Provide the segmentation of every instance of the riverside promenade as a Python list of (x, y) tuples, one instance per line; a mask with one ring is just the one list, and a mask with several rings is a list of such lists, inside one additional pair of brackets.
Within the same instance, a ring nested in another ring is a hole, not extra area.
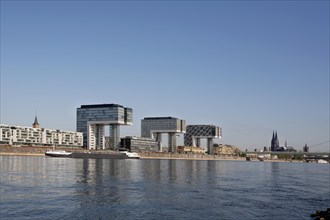
[(147, 152), (145, 153), (139, 153), (141, 157), (141, 159), (175, 159), (194, 160), (239, 160), (244, 161), (247, 159), (244, 157), (234, 156), (222, 155), (218, 155), (198, 154), (182, 154), (176, 153), (156, 152)]
[[(197, 160), (238, 160), (245, 161), (246, 159), (245, 157), (231, 156), (223, 156), (203, 154), (181, 154), (175, 153), (175, 154), (164, 152), (147, 152), (143, 153), (139, 153), (142, 159), (174, 159)], [(46, 151), (54, 148), (52, 147), (41, 147), (33, 146), (35, 147), (27, 146), (16, 146), (4, 145), (0, 145), (0, 155), (25, 156), (44, 156)], [(71, 152), (83, 151), (81, 149), (73, 148), (55, 148), (58, 150), (63, 150)]]
[[(198, 154), (194, 154), (190, 153), (186, 154), (173, 153), (163, 152), (141, 152), (140, 155), (140, 159), (153, 159), (186, 160), (223, 160), (242, 161), (246, 161), (246, 157), (235, 156), (227, 155), (218, 155)], [(53, 147), (25, 146), (0, 145), (0, 155), (15, 156), (45, 156), (45, 151), (54, 149)], [(264, 162), (307, 162), (302, 160), (288, 159), (265, 159)], [(77, 152), (86, 151), (79, 148), (61, 148), (57, 147), (56, 150), (63, 150), (71, 152)], [(251, 158), (250, 161), (253, 162), (261, 162), (256, 158)]]

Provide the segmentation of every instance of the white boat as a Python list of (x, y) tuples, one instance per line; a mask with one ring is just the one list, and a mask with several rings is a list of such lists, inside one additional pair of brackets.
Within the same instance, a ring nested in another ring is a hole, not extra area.
[(46, 151), (45, 154), (46, 156), (57, 157), (67, 157), (71, 155), (72, 154), (71, 152), (67, 152), (62, 150), (48, 150), (50, 151)]
[(131, 159), (139, 159), (140, 157), (140, 155), (139, 154), (135, 152), (121, 151), (120, 150), (121, 153), (126, 154), (127, 157)]
[(316, 163), (328, 163), (326, 160), (320, 159), (316, 161), (318, 162)]

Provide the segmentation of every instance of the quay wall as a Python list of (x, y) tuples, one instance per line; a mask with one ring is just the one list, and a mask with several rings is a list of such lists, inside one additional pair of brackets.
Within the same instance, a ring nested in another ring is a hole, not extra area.
[(171, 153), (157, 152), (146, 152), (144, 153), (139, 153), (142, 159), (187, 159), (206, 160), (246, 160), (246, 158), (244, 157), (233, 156), (225, 155), (218, 155), (198, 154), (181, 154), (177, 153), (173, 154)]
[[(229, 156), (225, 156), (201, 154), (176, 154), (160, 152), (147, 152), (143, 153), (139, 153), (142, 159), (181, 159), (204, 160), (245, 160), (245, 157)], [(0, 145), (0, 155), (16, 155), (39, 156), (43, 156), (47, 150), (52, 150), (54, 147), (36, 146), (25, 146), (5, 145)], [(73, 152), (80, 152), (85, 151), (82, 149), (64, 147), (62, 148), (56, 146), (56, 150), (63, 150)]]
[[(195, 160), (226, 160), (245, 161), (246, 157), (233, 156), (227, 155), (218, 155), (198, 154), (194, 154), (190, 153), (186, 154), (182, 153), (177, 153), (171, 154), (173, 153), (159, 152), (140, 152), (141, 159), (172, 159)], [(8, 145), (0, 144), (0, 155), (26, 156), (44, 156), (47, 150), (51, 150), (54, 148), (50, 146), (26, 146)], [(63, 150), (71, 152), (82, 152), (87, 150), (65, 147), (61, 148), (56, 146), (56, 150)], [(289, 162), (300, 161), (296, 160), (276, 159), (278, 160), (270, 159), (265, 159), (265, 161), (272, 162)], [(251, 161), (260, 161), (255, 158), (251, 158)], [(93, 151), (92, 149), (87, 151)]]
[[(36, 155), (34, 156), (44, 155), (44, 154), (47, 150), (51, 150), (54, 148), (50, 146), (46, 147), (47, 146), (29, 146), (9, 145), (0, 145), (0, 155), (26, 155), (31, 156)], [(56, 147), (56, 150), (61, 150), (72, 151), (81, 151), (80, 149), (74, 148), (62, 147), (64, 148)]]

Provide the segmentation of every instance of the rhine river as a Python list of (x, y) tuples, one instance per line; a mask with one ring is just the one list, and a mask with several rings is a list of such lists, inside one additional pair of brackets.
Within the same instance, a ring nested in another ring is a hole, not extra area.
[(53, 158), (30, 156), (0, 156), (0, 219), (149, 219), (311, 219), (309, 215), (319, 209), (324, 210), (330, 206), (330, 164), (275, 162), (217, 161), (181, 160), (153, 160), (149, 159), (131, 160)]

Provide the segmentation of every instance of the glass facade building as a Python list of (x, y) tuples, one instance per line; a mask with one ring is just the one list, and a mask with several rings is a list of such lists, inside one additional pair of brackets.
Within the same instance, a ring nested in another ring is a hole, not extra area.
[(77, 131), (82, 132), (84, 136), (84, 147), (91, 149), (105, 149), (105, 126), (109, 126), (111, 145), (115, 149), (119, 147), (120, 138), (120, 134), (119, 125), (132, 125), (133, 121), (133, 110), (117, 104), (96, 104), (94, 105), (81, 105), (81, 107), (77, 109)]
[[(168, 144), (169, 150), (170, 152), (174, 152), (176, 148), (176, 134), (179, 133), (185, 133), (186, 129), (186, 124), (185, 120), (177, 119), (179, 118), (169, 117), (148, 117), (141, 120), (141, 137), (157, 139), (155, 140), (159, 142), (160, 143), (162, 142), (162, 138), (161, 138), (163, 133), (167, 133), (168, 135)], [(159, 151), (162, 151), (161, 146), (161, 144), (160, 147)]]
[(188, 125), (186, 128), (186, 132), (184, 136), (184, 145), (187, 146), (194, 146), (200, 147), (200, 139), (204, 138), (207, 139), (207, 145), (208, 153), (211, 154), (212, 152), (213, 143), (213, 139), (222, 137), (222, 131), (220, 127), (213, 125)]
[(129, 151), (138, 152), (157, 152), (159, 148), (160, 143), (154, 139), (150, 138), (146, 138), (130, 136), (125, 136), (127, 137), (121, 138), (121, 148), (128, 149)]

